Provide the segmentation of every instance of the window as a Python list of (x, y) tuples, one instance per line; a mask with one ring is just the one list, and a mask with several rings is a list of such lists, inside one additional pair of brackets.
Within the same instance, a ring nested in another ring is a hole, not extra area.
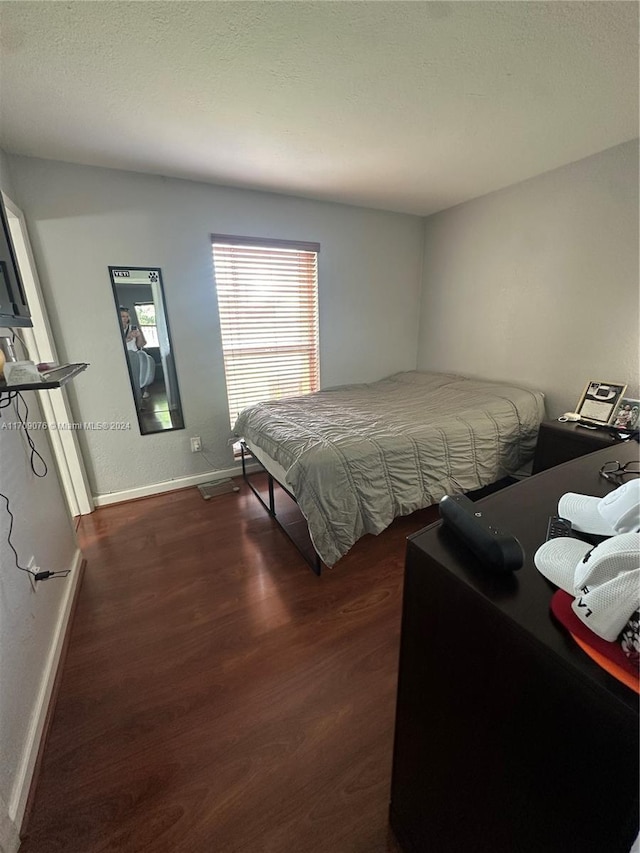
[(239, 412), (247, 406), (263, 400), (306, 394), (319, 389), (317, 274), (318, 244), (213, 235), (212, 240), (215, 279), (219, 309), (230, 418), (232, 427)]
[(155, 306), (153, 302), (149, 303), (141, 303), (135, 302), (135, 308), (136, 314), (141, 331), (146, 339), (146, 346), (159, 347), (156, 321)]

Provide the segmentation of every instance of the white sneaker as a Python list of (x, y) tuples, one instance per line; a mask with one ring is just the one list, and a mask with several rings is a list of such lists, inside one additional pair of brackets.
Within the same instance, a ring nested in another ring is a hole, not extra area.
[(144, 399), (148, 399), (150, 395), (149, 396), (149, 392), (145, 389), (142, 394), (142, 398)]

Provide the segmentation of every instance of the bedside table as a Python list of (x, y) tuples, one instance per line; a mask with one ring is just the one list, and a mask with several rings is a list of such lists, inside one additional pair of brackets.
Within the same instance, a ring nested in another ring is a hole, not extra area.
[(612, 459), (615, 459), (615, 449), (621, 443), (608, 433), (600, 430), (593, 430), (568, 422), (549, 421), (541, 424), (534, 458), (532, 474), (535, 474), (560, 464), (606, 447), (612, 447)]

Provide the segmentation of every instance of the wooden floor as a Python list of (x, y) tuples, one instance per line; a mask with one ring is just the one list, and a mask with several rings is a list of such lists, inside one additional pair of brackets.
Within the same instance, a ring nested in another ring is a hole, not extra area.
[(379, 853), (398, 850), (387, 824), (405, 537), (436, 519), (434, 507), (399, 520), (380, 536), (363, 538), (336, 566), (317, 578), (243, 483), (240, 492), (204, 501), (195, 488), (97, 510), (79, 523), (79, 538), (87, 563), (56, 708), (31, 817), (20, 853), (142, 853)]

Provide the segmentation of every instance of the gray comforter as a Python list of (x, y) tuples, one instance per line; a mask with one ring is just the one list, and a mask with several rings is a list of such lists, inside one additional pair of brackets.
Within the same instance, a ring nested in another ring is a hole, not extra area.
[(286, 478), (306, 519), (314, 546), (325, 564), (332, 566), (364, 533), (379, 534), (396, 518), (432, 504), (447, 494), (477, 489), (521, 468), (533, 455), (539, 423), (544, 415), (543, 394), (520, 387), (470, 379), (459, 376), (412, 371), (398, 374), (374, 383), (344, 386), (305, 396), (260, 403), (242, 411), (232, 431), (277, 461), (286, 470)]

